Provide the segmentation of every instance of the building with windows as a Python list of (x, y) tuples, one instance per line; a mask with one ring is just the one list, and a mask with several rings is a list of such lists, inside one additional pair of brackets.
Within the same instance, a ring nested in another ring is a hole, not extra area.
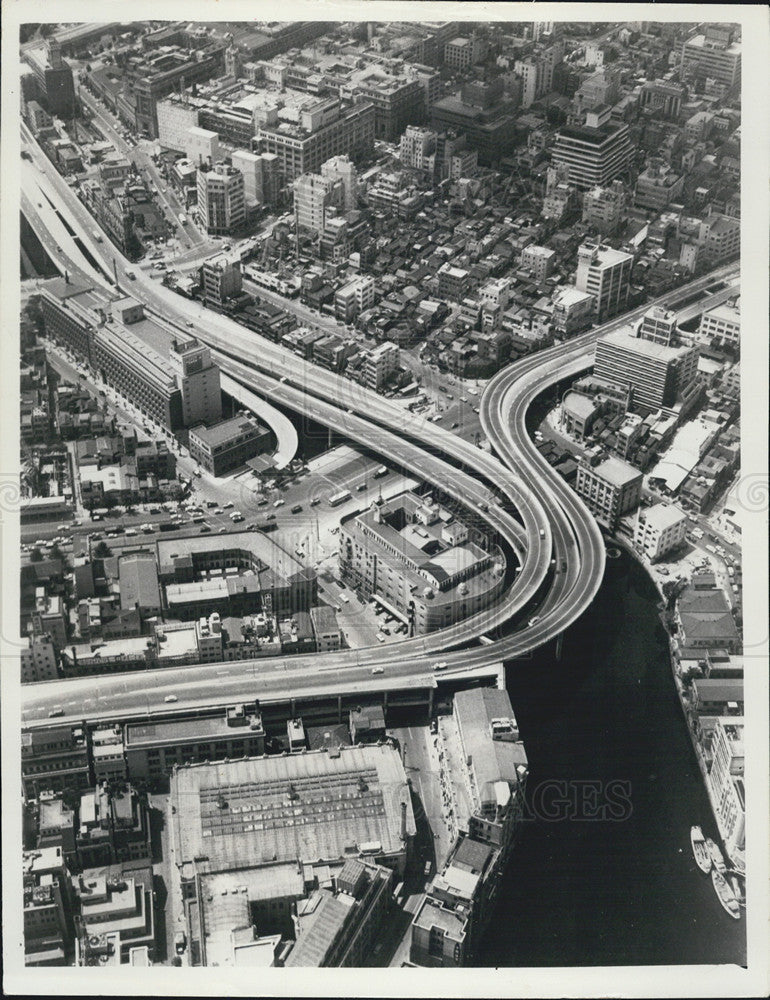
[(374, 279), (371, 275), (361, 275), (341, 287), (335, 294), (335, 316), (343, 322), (349, 323), (364, 311), (375, 303), (376, 287)]
[(143, 619), (159, 615), (161, 611), (161, 600), (156, 566), (154, 556), (151, 552), (134, 552), (120, 555), (118, 559), (118, 576), (120, 592), (120, 605), (123, 610), (137, 609)]
[(22, 642), (20, 654), (21, 683), (31, 683), (56, 679), (59, 675), (58, 666), (58, 658), (55, 646), (50, 636), (45, 634), (38, 634), (26, 637)]
[(575, 285), (578, 291), (591, 294), (594, 298), (595, 315), (600, 322), (615, 315), (624, 309), (628, 299), (633, 256), (605, 245), (593, 242), (586, 242), (578, 250), (578, 264)]
[(740, 219), (732, 218), (721, 215), (714, 215), (709, 217), (704, 221), (700, 243), (700, 256), (712, 266), (728, 260), (740, 253)]
[(250, 459), (254, 458), (268, 449), (272, 440), (271, 431), (254, 418), (246, 416), (239, 416), (208, 426), (198, 425), (191, 428), (189, 434), (189, 446), (191, 458), (212, 475), (219, 476), (242, 466)]
[(208, 169), (200, 167), (197, 174), (197, 213), (201, 226), (211, 235), (231, 235), (243, 227), (245, 220), (244, 176), (237, 168), (219, 163)]
[(643, 316), (638, 333), (640, 339), (667, 346), (677, 346), (677, 313), (671, 310), (667, 310), (661, 306), (653, 306)]
[(579, 464), (575, 489), (584, 501), (600, 525), (610, 532), (615, 530), (620, 518), (636, 508), (640, 501), (643, 476), (639, 471), (625, 462), (615, 457), (606, 457), (600, 452), (589, 456)]
[(583, 197), (582, 221), (595, 228), (604, 236), (612, 234), (616, 232), (624, 220), (627, 202), (625, 185), (620, 180), (614, 180), (611, 184), (605, 187), (597, 186), (586, 191)]
[(537, 283), (543, 283), (553, 271), (556, 255), (555, 251), (546, 247), (531, 244), (522, 250), (520, 266), (524, 270), (529, 271)]
[(221, 253), (207, 259), (201, 267), (201, 293), (207, 303), (213, 303), (220, 306), (230, 299), (241, 294), (242, 288), (242, 281), (241, 260), (238, 254)]
[(341, 633), (335, 611), (326, 604), (310, 608), (310, 616), (316, 643), (316, 647), (319, 652), (331, 651), (341, 649)]
[(659, 503), (649, 507), (640, 507), (634, 535), (634, 546), (652, 562), (656, 561), (675, 549), (684, 542), (687, 530), (687, 519), (685, 514), (674, 505)]
[(436, 503), (411, 493), (404, 493), (386, 502), (374, 503), (366, 512), (349, 514), (341, 523), (339, 561), (342, 578), (366, 599), (373, 598), (408, 626), (413, 634), (423, 634), (457, 622), (488, 606), (499, 594), (503, 585), (504, 558), (499, 550), (491, 548), (480, 534), (475, 542), (468, 527)]
[(554, 166), (564, 166), (567, 171), (568, 182), (580, 190), (587, 190), (598, 186), (605, 187), (628, 171), (633, 155), (633, 149), (627, 124), (615, 125), (609, 121), (609, 107), (605, 111), (587, 111), (585, 125), (566, 125), (558, 131), (551, 158)]
[(735, 347), (740, 344), (740, 330), (741, 326), (740, 313), (740, 299), (736, 298), (721, 304), (702, 315), (698, 332), (700, 336), (709, 340), (717, 340)]
[(686, 97), (686, 88), (683, 84), (666, 80), (646, 81), (642, 86), (639, 98), (639, 105), (641, 109), (653, 114), (657, 117), (671, 120), (679, 117), (683, 101)]
[(324, 231), (328, 210), (333, 206), (338, 207), (342, 205), (343, 195), (342, 185), (337, 183), (330, 177), (310, 173), (298, 177), (293, 183), (295, 221), (297, 226), (314, 232), (319, 235)]
[(427, 159), (435, 152), (437, 140), (437, 132), (421, 126), (409, 125), (400, 137), (399, 152), (399, 158), (403, 166), (418, 170), (427, 170)]
[(720, 833), (727, 854), (731, 861), (745, 861), (745, 796), (744, 775), (745, 761), (744, 738), (744, 716), (724, 716), (717, 719), (711, 742), (711, 763), (708, 776), (709, 787)]
[(375, 124), (375, 107), (367, 102), (344, 107), (338, 99), (328, 98), (303, 108), (296, 124), (284, 122), (273, 125), (262, 125), (258, 130), (256, 142), (261, 152), (275, 154), (282, 185), (289, 187), (301, 174), (318, 173), (324, 162), (337, 155), (346, 155), (354, 160), (365, 157), (373, 150)]
[(637, 178), (634, 193), (634, 206), (658, 215), (670, 203), (680, 198), (684, 185), (684, 175), (676, 173), (663, 158), (652, 158)]
[(392, 70), (381, 63), (375, 62), (353, 71), (339, 89), (340, 98), (371, 104), (374, 108), (374, 137), (389, 142), (397, 141), (408, 125), (419, 121), (424, 117), (425, 105), (423, 87), (420, 81), (409, 73)]
[(594, 361), (594, 375), (615, 384), (630, 387), (633, 391), (633, 402), (654, 409), (665, 407), (674, 407), (678, 400), (688, 396), (696, 381), (698, 353), (695, 347), (673, 347), (634, 337), (631, 329), (622, 329), (596, 340)]
[(389, 377), (398, 370), (400, 361), (400, 352), (398, 347), (390, 342), (384, 342), (368, 351), (364, 359), (362, 375), (363, 385), (367, 388), (376, 391), (381, 390)]
[[(488, 165), (495, 163), (512, 150), (516, 135), (515, 118), (516, 102), (504, 95), (502, 79), (498, 79), (489, 83), (477, 81), (464, 85), (458, 93), (440, 99), (433, 104), (430, 110), (430, 125), (438, 133), (452, 133), (464, 136), (469, 147), (477, 152), (479, 164)], [(442, 156), (441, 161), (446, 164), (450, 157)]]
[(25, 794), (31, 798), (41, 790), (60, 790), (64, 788), (80, 789), (91, 785), (88, 749), (86, 734), (82, 726), (62, 725), (41, 729), (26, 730), (21, 736), (21, 755), (22, 777)]
[(185, 147), (184, 151), (189, 162), (193, 164), (196, 168), (202, 166), (213, 166), (220, 158), (219, 136), (217, 132), (197, 126), (192, 126), (187, 130)]
[(180, 389), (181, 412), (184, 426), (189, 427), (202, 423), (210, 424), (220, 420), (222, 411), (222, 404), (220, 382), (220, 369), (212, 362), (210, 348), (193, 338), (183, 341), (173, 340), (166, 367), (171, 370)]
[(77, 102), (72, 69), (62, 57), (62, 45), (56, 38), (51, 38), (46, 45), (24, 49), (23, 58), (31, 68), (35, 83), (35, 95), (51, 115), (67, 120), (73, 118), (77, 112)]
[(69, 878), (61, 846), (51, 846), (24, 853), (22, 857), (23, 893), (24, 959), (26, 966), (65, 966), (71, 953), (73, 932), (71, 913), (72, 907), (69, 889)]
[(466, 71), (485, 57), (487, 48), (485, 41), (474, 32), (470, 37), (458, 36), (444, 43), (443, 53), (444, 63), (448, 68), (460, 71)]
[(680, 63), (680, 71), (684, 77), (697, 76), (713, 79), (730, 88), (741, 80), (741, 44), (733, 39), (737, 26), (712, 24), (705, 26), (705, 31), (696, 33), (682, 43)]
[(552, 324), (555, 332), (565, 336), (571, 336), (584, 330), (591, 324), (595, 316), (595, 295), (579, 290), (573, 286), (565, 285), (560, 285), (555, 290), (552, 297), (553, 310), (552, 315)]

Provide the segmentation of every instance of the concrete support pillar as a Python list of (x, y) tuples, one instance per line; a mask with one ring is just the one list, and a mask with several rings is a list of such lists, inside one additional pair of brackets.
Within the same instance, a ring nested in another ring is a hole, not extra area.
[(388, 692), (384, 690), (383, 695), (383, 708), (384, 712), (387, 712), (388, 704)]
[(337, 701), (338, 715), (338, 723), (342, 723), (342, 696), (338, 695)]
[(563, 640), (564, 634), (563, 632), (558, 635), (556, 642), (556, 658), (558, 662), (562, 659), (563, 645)]
[(291, 715), (292, 719), (296, 717), (296, 702), (294, 698), (292, 698), (290, 702)]
[(434, 692), (435, 690), (432, 686), (429, 690), (429, 699), (428, 703), (429, 717), (432, 718), (434, 713)]

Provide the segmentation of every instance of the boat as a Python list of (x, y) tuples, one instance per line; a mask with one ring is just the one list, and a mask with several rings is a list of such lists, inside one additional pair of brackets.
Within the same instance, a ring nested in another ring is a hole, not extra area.
[(695, 825), (691, 827), (690, 835), (693, 854), (696, 862), (701, 871), (706, 874), (710, 872), (713, 863), (711, 853), (707, 845), (700, 826)]
[(740, 919), (740, 907), (733, 891), (721, 873), (714, 868), (711, 873), (712, 882), (718, 898), (724, 910), (734, 919)]
[(740, 906), (745, 907), (745, 887), (742, 883), (739, 875), (734, 874), (728, 877), (728, 882), (732, 889), (736, 899)]
[(721, 851), (714, 841), (710, 838), (706, 838), (705, 843), (711, 855), (715, 870), (722, 874), (726, 871), (726, 867), (723, 856)]

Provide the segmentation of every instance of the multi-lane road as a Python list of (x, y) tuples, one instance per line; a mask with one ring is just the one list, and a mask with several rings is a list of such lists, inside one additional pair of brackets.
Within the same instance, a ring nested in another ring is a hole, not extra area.
[[(508, 368), (493, 380), (484, 396), (481, 414), (484, 428), (504, 462), (374, 393), (314, 366), (224, 317), (178, 296), (141, 275), (131, 283), (124, 273), (130, 262), (90, 239), (93, 220), (38, 149), (35, 160), (60, 199), (57, 205), (108, 276), (116, 269), (119, 286), (166, 320), (192, 332), (219, 353), (229, 374), (285, 406), (311, 416), (438, 485), (490, 524), (520, 556), (523, 568), (501, 602), (457, 626), (386, 647), (340, 652), (313, 662), (315, 686), (328, 692), (422, 678), (430, 684), (432, 661), (440, 652), (448, 675), (460, 675), (522, 654), (560, 635), (590, 604), (602, 579), (605, 549), (598, 528), (585, 507), (544, 460), (526, 434), (524, 419), (530, 402), (547, 387), (590, 365), (590, 345), (597, 336), (637, 315), (628, 316)], [(67, 717), (122, 718), (169, 710), (162, 699), (171, 693), (178, 698), (180, 709), (225, 703), (246, 695), (278, 698), (305, 686), (308, 658), (288, 657), (278, 661), (207, 665), (24, 686), (23, 711), (26, 725), (45, 725), (52, 706), (62, 707)], [(517, 616), (531, 613), (536, 594), (540, 604), (530, 626), (508, 634), (493, 644), (459, 650), (455, 647)], [(737, 269), (724, 268), (687, 286), (690, 293)], [(44, 243), (50, 237), (32, 205), (29, 220)], [(77, 269), (82, 260), (76, 248), (67, 248), (67, 266)], [(495, 493), (516, 509), (520, 522), (496, 502)], [(669, 305), (686, 292), (682, 289), (659, 300)], [(384, 678), (369, 676), (379, 666), (387, 672)]]

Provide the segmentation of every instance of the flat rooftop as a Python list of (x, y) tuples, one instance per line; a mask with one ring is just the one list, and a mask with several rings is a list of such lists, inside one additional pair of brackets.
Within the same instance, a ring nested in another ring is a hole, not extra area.
[(208, 427), (199, 425), (191, 429), (192, 433), (211, 448), (215, 448), (229, 443), (235, 438), (250, 432), (256, 435), (267, 430), (257, 420), (246, 417), (233, 417)]
[(235, 738), (243, 738), (248, 735), (261, 732), (261, 730), (251, 730), (249, 726), (228, 726), (226, 712), (212, 717), (198, 717), (191, 719), (170, 720), (163, 722), (134, 724), (128, 723), (125, 730), (125, 744), (127, 749), (139, 749), (150, 746), (171, 745), (181, 741), (203, 741), (215, 737), (224, 737), (229, 735)]
[(401, 825), (402, 802), (406, 804), (406, 833), (414, 834), (415, 824), (405, 773), (398, 752), (389, 746), (344, 747), (338, 756), (323, 751), (186, 766), (175, 770), (171, 780), (171, 801), (176, 807), (175, 832), (177, 865), (196, 859), (196, 871), (206, 873), (300, 861), (339, 860), (370, 846), (374, 853), (397, 853), (402, 850)]

